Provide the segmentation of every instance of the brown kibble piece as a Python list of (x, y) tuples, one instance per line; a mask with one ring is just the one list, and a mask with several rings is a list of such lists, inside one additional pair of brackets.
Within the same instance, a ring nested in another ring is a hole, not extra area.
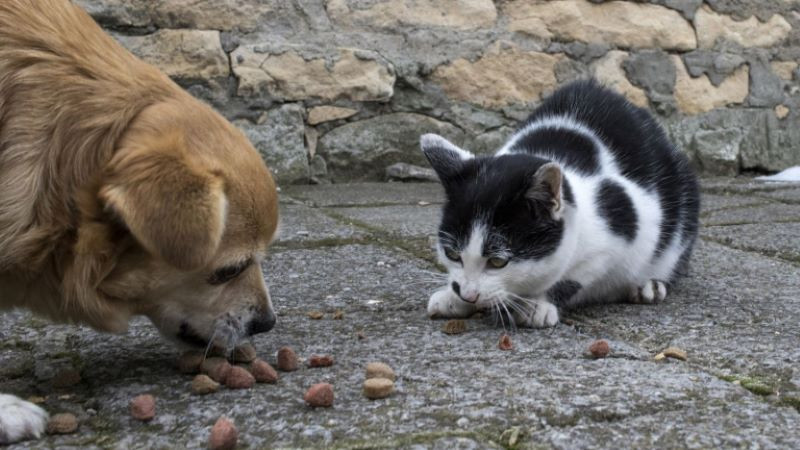
[(509, 335), (505, 334), (503, 334), (498, 344), (498, 348), (501, 350), (506, 351), (511, 350), (513, 347), (511, 339)]
[(393, 381), (396, 379), (395, 374), (392, 368), (388, 365), (384, 363), (380, 362), (373, 362), (366, 365), (366, 379), (379, 378), (384, 378)]
[(687, 352), (677, 347), (671, 346), (662, 351), (664, 356), (681, 360), (685, 362), (688, 358)]
[(55, 388), (64, 388), (73, 386), (81, 382), (81, 378), (80, 373), (76, 369), (69, 367), (70, 368), (65, 368), (56, 373), (52, 380), (52, 383)]
[(232, 367), (226, 359), (219, 357), (212, 357), (204, 360), (201, 366), (201, 371), (206, 374), (214, 380), (220, 383), (224, 383)]
[(194, 377), (191, 384), (191, 388), (192, 392), (196, 394), (201, 395), (209, 394), (215, 392), (220, 388), (220, 384), (215, 381), (208, 376), (204, 374), (199, 374)]
[(342, 310), (336, 310), (333, 315), (333, 319), (336, 320), (341, 320), (344, 318), (344, 314)]
[(285, 371), (294, 371), (298, 369), (298, 358), (295, 352), (289, 347), (283, 347), (278, 350), (277, 359), (277, 366), (278, 370)]
[(278, 379), (278, 375), (274, 368), (266, 362), (259, 359), (257, 359), (248, 366), (250, 372), (258, 383), (275, 383)]
[(315, 407), (328, 407), (332, 406), (334, 399), (333, 386), (328, 383), (319, 383), (311, 386), (305, 394), (304, 397), (305, 402), (310, 406)]
[(589, 352), (593, 358), (605, 358), (609, 354), (610, 350), (609, 344), (606, 340), (597, 340), (592, 343), (589, 347)]
[(144, 395), (140, 395), (131, 400), (130, 407), (132, 417), (138, 420), (144, 421), (148, 421), (154, 418), (155, 414), (155, 400), (153, 396), (145, 393)]
[(225, 417), (220, 417), (216, 422), (212, 428), (209, 440), (209, 448), (212, 450), (230, 450), (236, 447), (238, 439), (238, 431), (233, 423)]
[(180, 373), (187, 374), (196, 374), (200, 372), (200, 367), (204, 359), (204, 354), (199, 351), (190, 350), (181, 355), (178, 360), (178, 369)]
[(453, 319), (446, 322), (443, 327), (442, 331), (446, 334), (453, 335), (460, 334), (466, 332), (467, 326), (464, 320), (457, 319)]
[(323, 318), (324, 316), (324, 314), (322, 312), (318, 311), (312, 311), (307, 314), (307, 315), (310, 319), (315, 320), (319, 320)]
[(241, 363), (249, 363), (256, 359), (257, 356), (255, 348), (249, 343), (248, 343), (235, 347), (233, 354), (233, 361)]
[(380, 399), (385, 398), (392, 394), (394, 387), (393, 381), (385, 378), (371, 378), (366, 380), (363, 385), (363, 393), (367, 398), (374, 399)]
[(252, 387), (255, 383), (255, 378), (251, 373), (241, 366), (233, 366), (226, 379), (225, 383), (227, 387), (234, 389), (247, 389)]
[(362, 340), (366, 339), (366, 335), (361, 331), (360, 331), (356, 333), (357, 339)]
[(46, 431), (49, 434), (69, 434), (75, 432), (78, 427), (78, 420), (72, 413), (60, 413), (52, 416), (47, 424)]
[(328, 367), (333, 365), (334, 361), (333, 357), (329, 355), (314, 355), (309, 358), (308, 363), (309, 367)]

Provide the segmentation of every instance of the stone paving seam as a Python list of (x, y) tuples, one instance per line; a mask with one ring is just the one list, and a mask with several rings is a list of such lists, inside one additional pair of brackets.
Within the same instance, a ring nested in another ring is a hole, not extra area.
[(702, 229), (699, 238), (734, 250), (737, 250), (755, 254), (792, 265), (800, 268), (800, 260), (781, 251), (773, 251), (755, 248), (744, 245), (739, 245), (733, 244), (727, 240), (721, 239), (706, 235), (702, 235)]

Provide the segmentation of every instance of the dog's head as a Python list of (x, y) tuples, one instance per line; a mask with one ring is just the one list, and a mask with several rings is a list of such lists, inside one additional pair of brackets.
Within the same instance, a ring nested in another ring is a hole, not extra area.
[(139, 114), (124, 134), (113, 157), (98, 181), (92, 198), (82, 206), (84, 219), (78, 234), (74, 277), (83, 278), (94, 285), (96, 293), (92, 301), (100, 304), (86, 310), (100, 311), (90, 324), (113, 331), (124, 329), (130, 315), (146, 314), (166, 337), (194, 346), (205, 346), (211, 341), (229, 347), (242, 337), (270, 330), (275, 322), (270, 296), (261, 271), (261, 264), (268, 246), (275, 236), (278, 218), (277, 194), (274, 183), (262, 159), (243, 134), (211, 109), (187, 97), (152, 105)]

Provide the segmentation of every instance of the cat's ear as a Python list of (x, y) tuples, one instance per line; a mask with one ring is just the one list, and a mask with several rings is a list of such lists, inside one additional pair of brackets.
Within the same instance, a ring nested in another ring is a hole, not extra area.
[(548, 206), (553, 218), (558, 221), (561, 217), (563, 212), (563, 204), (562, 181), (563, 176), (561, 168), (555, 163), (551, 162), (543, 165), (536, 171), (532, 178), (531, 186), (526, 193), (526, 198), (535, 201), (543, 203)]
[(420, 145), (422, 151), (437, 174), (443, 183), (461, 171), (464, 162), (474, 158), (474, 154), (460, 148), (441, 136), (434, 134), (423, 134), (420, 139)]

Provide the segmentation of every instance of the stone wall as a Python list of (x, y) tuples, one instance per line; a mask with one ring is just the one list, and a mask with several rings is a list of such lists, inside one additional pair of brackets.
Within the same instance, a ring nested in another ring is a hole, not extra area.
[(75, 0), (132, 52), (160, 67), (193, 94), (211, 103), (247, 133), (282, 183), (335, 182), (384, 179), (386, 166), (398, 162), (425, 165), (417, 146), (420, 133), (437, 132), (478, 153), (496, 149), (542, 97), (568, 81), (592, 75), (625, 94), (633, 103), (653, 109), (679, 146), (690, 155), (697, 168), (711, 174), (734, 174), (744, 170), (773, 171), (800, 163), (800, 69), (800, 0), (652, 0), (648, 1), (424, 0)]

